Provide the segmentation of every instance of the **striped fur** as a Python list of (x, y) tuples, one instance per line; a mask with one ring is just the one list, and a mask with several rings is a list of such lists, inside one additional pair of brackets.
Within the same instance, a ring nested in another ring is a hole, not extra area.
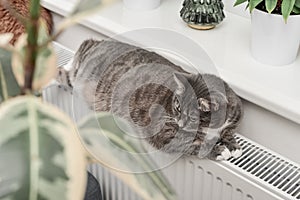
[[(195, 155), (208, 156), (213, 159), (220, 155), (219, 148), (214, 148), (216, 142), (225, 146), (232, 151), (239, 148), (233, 137), (234, 133), (242, 118), (242, 105), (241, 101), (230, 87), (226, 83), (216, 76), (207, 74), (191, 74), (156, 53), (134, 46), (116, 41), (103, 41), (87, 40), (81, 45), (74, 58), (72, 69), (68, 72), (61, 69), (57, 80), (83, 93), (84, 97), (92, 109), (98, 112), (109, 111), (129, 121), (138, 133), (156, 148), (169, 153), (181, 153), (185, 155)], [(210, 140), (216, 136), (218, 141)]]

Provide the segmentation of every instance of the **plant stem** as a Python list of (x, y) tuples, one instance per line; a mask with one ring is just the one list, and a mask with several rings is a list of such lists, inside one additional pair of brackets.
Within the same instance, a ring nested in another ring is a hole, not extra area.
[(34, 75), (35, 68), (38, 52), (38, 23), (40, 12), (40, 0), (32, 0), (30, 1), (29, 14), (29, 19), (26, 25), (26, 31), (28, 35), (27, 40), (27, 44), (25, 48), (26, 50), (25, 56), (24, 71), (24, 87), (22, 93), (24, 94), (28, 91), (32, 92), (32, 86)]

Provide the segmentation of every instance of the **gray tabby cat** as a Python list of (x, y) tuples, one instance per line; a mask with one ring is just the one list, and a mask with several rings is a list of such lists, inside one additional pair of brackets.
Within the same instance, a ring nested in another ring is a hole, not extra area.
[(237, 157), (241, 155), (241, 149), (233, 136), (241, 120), (243, 112), (241, 101), (230, 87), (226, 83), (216, 76), (207, 74), (192, 74), (187, 72), (163, 57), (157, 54), (138, 47), (116, 41), (98, 41), (90, 39), (82, 43), (74, 57), (72, 68), (68, 71), (62, 68), (59, 69), (57, 81), (72, 88), (76, 88), (82, 91), (87, 102), (96, 111), (109, 111), (131, 122), (135, 129), (143, 137), (154, 147), (168, 153), (180, 153), (184, 155), (195, 155), (217, 160), (227, 159), (232, 156)]

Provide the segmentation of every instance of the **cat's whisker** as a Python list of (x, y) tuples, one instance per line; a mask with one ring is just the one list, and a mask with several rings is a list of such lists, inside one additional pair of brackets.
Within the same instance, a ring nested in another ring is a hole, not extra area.
[(174, 123), (176, 121), (172, 120), (167, 120), (163, 122), (167, 123)]
[(164, 116), (163, 119), (175, 119), (173, 117), (169, 116)]

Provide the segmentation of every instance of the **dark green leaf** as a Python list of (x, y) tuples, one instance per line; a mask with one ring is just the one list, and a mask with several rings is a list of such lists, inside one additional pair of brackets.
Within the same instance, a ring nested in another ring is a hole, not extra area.
[(294, 6), (293, 11), (295, 14), (300, 14), (300, 8), (296, 7), (295, 8)]
[(295, 2), (295, 6), (298, 8), (300, 8), (300, 0), (296, 0)]
[(239, 5), (247, 1), (248, 0), (236, 0), (235, 4), (233, 5), (235, 6)]
[(264, 0), (250, 0), (249, 5), (249, 9), (251, 13), (257, 5), (263, 1)]

